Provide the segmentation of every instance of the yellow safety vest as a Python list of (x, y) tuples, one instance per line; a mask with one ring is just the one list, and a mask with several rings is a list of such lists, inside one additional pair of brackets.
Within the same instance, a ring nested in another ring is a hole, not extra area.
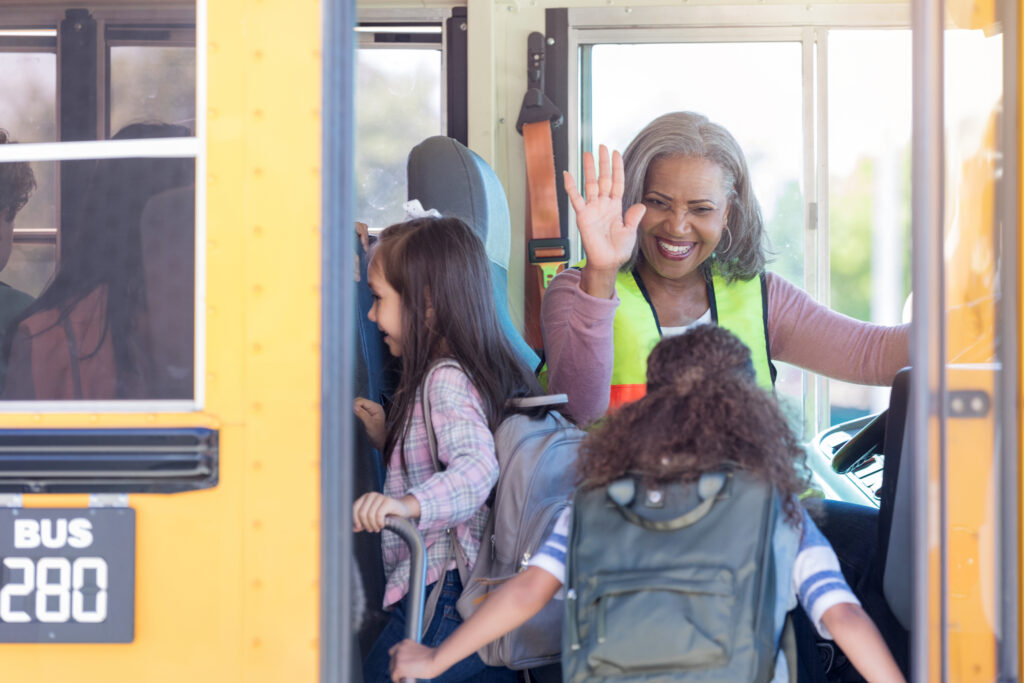
[[(620, 300), (613, 322), (613, 343), (614, 353), (609, 410), (642, 397), (646, 392), (646, 362), (650, 353), (661, 338), (660, 324), (636, 269), (629, 272), (620, 272), (616, 279), (616, 291)], [(764, 272), (754, 279), (729, 282), (720, 275), (717, 267), (712, 268), (712, 281), (706, 285), (713, 321), (733, 333), (751, 349), (752, 360), (759, 386), (770, 391), (774, 388), (776, 370), (770, 359), (767, 328), (767, 288)], [(547, 387), (547, 366), (543, 362), (538, 374), (543, 386)]]
[[(646, 365), (647, 357), (661, 338), (661, 329), (655, 312), (637, 271), (619, 273), (616, 279), (616, 288), (620, 301), (613, 324), (614, 362), (611, 382), (610, 409), (641, 398), (646, 392)], [(730, 283), (713, 267), (712, 279), (707, 288), (712, 320), (734, 334), (750, 348), (758, 384), (768, 390), (772, 390), (776, 373), (770, 359), (767, 334), (767, 289), (763, 272), (759, 277), (748, 280), (736, 280)]]

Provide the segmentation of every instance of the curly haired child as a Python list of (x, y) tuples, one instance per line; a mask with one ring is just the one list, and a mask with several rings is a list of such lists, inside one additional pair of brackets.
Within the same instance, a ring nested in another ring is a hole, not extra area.
[[(618, 409), (595, 428), (584, 441), (578, 464), (582, 488), (601, 487), (630, 474), (654, 483), (697, 480), (703, 473), (719, 471), (725, 466), (737, 467), (774, 486), (782, 499), (783, 523), (798, 531), (799, 547), (788, 554), (773, 534), (776, 567), (790, 567), (790, 591), (780, 595), (776, 606), (775, 632), (778, 643), (786, 614), (799, 600), (823, 637), (833, 637), (862, 675), (870, 681), (903, 681), (902, 675), (879, 632), (843, 579), (834, 552), (799, 504), (796, 496), (807, 487), (796, 466), (804, 454), (774, 399), (756, 385), (749, 350), (730, 332), (713, 325), (699, 325), (681, 335), (662, 339), (648, 359), (646, 397)], [(564, 513), (549, 538), (524, 571), (493, 592), (472, 617), (436, 650), (406, 640), (392, 649), (392, 680), (404, 677), (428, 678), (444, 670), (454, 661), (525, 622), (560, 591), (566, 577), (565, 559), (571, 515)], [(785, 675), (785, 666), (776, 667), (776, 680)]]
[[(519, 360), (501, 330), (491, 293), (489, 267), (483, 243), (461, 219), (424, 217), (391, 226), (382, 232), (372, 251), (367, 280), (375, 300), (367, 316), (380, 328), (390, 352), (401, 361), (400, 382), (386, 416), (381, 405), (360, 397), (353, 409), (365, 426), (371, 442), (385, 455), (388, 464), (383, 493), (367, 493), (353, 503), (354, 531), (382, 532), (388, 515), (417, 519), (426, 547), (428, 595), (437, 581), (444, 582), (432, 619), (425, 632), (424, 642), (438, 644), (462, 622), (454, 606), (462, 590), (455, 558), (449, 555), (448, 530), (454, 535), (470, 569), (475, 563), (488, 515), (486, 501), (497, 480), (499, 469), (492, 432), (506, 415), (507, 399), (541, 392), (531, 372)], [(403, 601), (409, 586), (410, 560), (407, 547), (389, 531), (381, 538), (386, 580), (384, 606), (391, 609), (391, 618), (364, 661), (364, 680), (375, 683), (388, 680), (388, 650), (404, 636), (406, 613)], [(514, 671), (488, 666), (471, 650), (457, 662), (450, 662), (439, 681), (515, 681)], [(423, 395), (428, 399), (442, 472), (435, 471), (422, 410)], [(425, 381), (428, 372), (435, 364), (441, 366)]]

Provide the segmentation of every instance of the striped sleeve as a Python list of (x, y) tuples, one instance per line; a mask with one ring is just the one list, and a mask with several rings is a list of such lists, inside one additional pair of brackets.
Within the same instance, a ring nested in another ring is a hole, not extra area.
[(528, 565), (538, 567), (547, 571), (564, 585), (566, 578), (566, 555), (571, 512), (571, 506), (567, 506), (560, 514), (548, 538), (530, 561)]
[(803, 509), (802, 536), (792, 575), (793, 587), (801, 604), (822, 637), (831, 639), (832, 636), (822, 622), (822, 617), (829, 608), (842, 603), (860, 604), (842, 575), (837, 557), (832, 547), (808, 515), (807, 511)]

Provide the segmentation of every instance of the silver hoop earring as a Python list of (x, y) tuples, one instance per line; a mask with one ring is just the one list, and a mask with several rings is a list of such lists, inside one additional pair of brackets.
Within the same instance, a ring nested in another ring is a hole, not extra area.
[(728, 246), (724, 248), (718, 249), (719, 253), (724, 254), (730, 250), (733, 242), (731, 231), (729, 226), (725, 226), (724, 230), (729, 237), (729, 241)]

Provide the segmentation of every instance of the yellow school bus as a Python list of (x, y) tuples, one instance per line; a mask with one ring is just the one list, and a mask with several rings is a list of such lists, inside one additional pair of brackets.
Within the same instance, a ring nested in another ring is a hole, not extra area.
[[(865, 389), (782, 367), (776, 391), (807, 440), (816, 485), (828, 497), (878, 507), (886, 478), (895, 488), (885, 566), (886, 598), (909, 631), (913, 680), (1014, 681), (1020, 677), (1020, 359), (1021, 17), (1017, 3), (991, 0), (827, 1), (366, 0), (360, 3), (223, 0), (0, 1), (0, 130), (0, 186), (0, 357), (0, 662), (11, 681), (359, 681), (359, 661), (380, 622), (379, 561), (371, 538), (351, 534), (351, 500), (380, 476), (352, 421), (351, 402), (367, 373), (355, 283), (354, 219), (379, 229), (402, 218), (409, 149), (428, 136), (449, 136), (475, 152), (497, 177), (511, 213), (503, 257), (511, 321), (529, 337), (537, 269), (529, 263), (525, 153), (518, 127), (526, 95), (549, 102), (554, 167), (578, 170), (582, 152), (602, 143), (621, 149), (646, 122), (669, 110), (700, 110), (731, 130), (747, 153), (777, 257), (770, 267), (836, 310), (886, 325), (912, 319), (912, 372), (897, 389)], [(562, 193), (557, 228), (574, 261), (581, 249)]]

